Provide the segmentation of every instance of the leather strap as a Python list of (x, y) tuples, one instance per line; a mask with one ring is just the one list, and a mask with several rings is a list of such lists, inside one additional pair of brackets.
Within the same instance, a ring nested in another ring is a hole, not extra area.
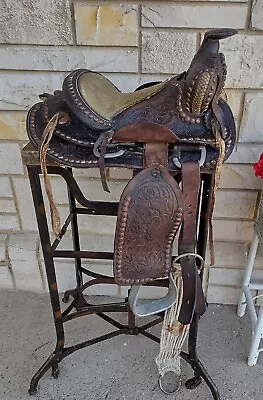
[[(178, 254), (181, 255), (185, 253), (195, 253), (196, 249), (197, 233), (197, 222), (198, 202), (200, 186), (200, 170), (199, 163), (195, 161), (190, 161), (182, 163), (182, 187), (184, 204), (183, 209), (183, 222), (180, 234), (178, 249)], [(183, 301), (179, 316), (179, 322), (185, 325), (191, 323), (195, 311), (202, 316), (206, 309), (206, 301), (203, 293), (202, 286), (196, 263), (196, 258), (193, 256), (184, 256), (180, 261), (182, 271), (183, 283)]]
[(155, 165), (162, 165), (162, 166), (167, 168), (168, 160), (168, 144), (166, 143), (145, 143), (144, 148), (144, 168), (146, 168)]
[(110, 193), (110, 191), (107, 182), (105, 168), (105, 158), (107, 146), (112, 137), (113, 133), (114, 132), (110, 131), (102, 134), (101, 149), (100, 155), (98, 163), (99, 167), (101, 180), (103, 189), (107, 192)]

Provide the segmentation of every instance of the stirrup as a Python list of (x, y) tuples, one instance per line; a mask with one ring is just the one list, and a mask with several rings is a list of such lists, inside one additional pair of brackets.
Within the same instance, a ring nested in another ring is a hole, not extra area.
[(148, 302), (142, 303), (138, 303), (139, 292), (142, 285), (132, 285), (129, 293), (128, 298), (129, 305), (133, 313), (138, 316), (141, 317), (153, 315), (159, 313), (168, 309), (174, 305), (176, 301), (177, 297), (177, 289), (175, 281), (173, 277), (172, 273), (170, 273), (169, 278), (170, 283), (168, 293), (162, 298)]

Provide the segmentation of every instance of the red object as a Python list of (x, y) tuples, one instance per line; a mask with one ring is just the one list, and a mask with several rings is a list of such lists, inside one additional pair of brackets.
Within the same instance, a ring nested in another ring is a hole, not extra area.
[(254, 164), (253, 165), (254, 173), (256, 177), (261, 177), (259, 178), (263, 179), (263, 152), (260, 156), (260, 158), (258, 162)]

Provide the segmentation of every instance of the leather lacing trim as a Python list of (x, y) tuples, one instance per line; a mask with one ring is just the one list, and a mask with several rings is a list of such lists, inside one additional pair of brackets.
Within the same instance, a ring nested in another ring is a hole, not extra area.
[(100, 143), (100, 156), (98, 162), (100, 173), (101, 181), (103, 189), (107, 192), (110, 193), (109, 187), (108, 187), (106, 174), (105, 163), (105, 158), (107, 147), (113, 136), (114, 132), (113, 131), (109, 131), (102, 134), (102, 138)]

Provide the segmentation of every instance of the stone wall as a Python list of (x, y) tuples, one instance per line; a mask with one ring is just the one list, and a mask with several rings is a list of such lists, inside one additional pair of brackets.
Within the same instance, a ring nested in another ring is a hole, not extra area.
[[(239, 35), (223, 41), (221, 47), (226, 56), (228, 68), (227, 95), (235, 117), (238, 130), (238, 143), (232, 156), (224, 167), (214, 215), (216, 266), (206, 268), (205, 283), (209, 302), (237, 303), (242, 276), (252, 235), (261, 182), (254, 177), (251, 164), (257, 160), (263, 149), (262, 111), (263, 103), (263, 4), (261, 0), (195, 1), (122, 1), (121, 5), (118, 1), (22, 0), (0, 0), (1, 11), (0, 20), (0, 251), (0, 288), (44, 291), (46, 287), (43, 265), (27, 176), (21, 161), (20, 150), (27, 141), (25, 126), (26, 110), (38, 100), (38, 94), (59, 89), (66, 74), (72, 69), (87, 68), (102, 72), (124, 91), (134, 90), (139, 84), (156, 79), (164, 79), (186, 68), (199, 45), (202, 35), (208, 28), (229, 26), (239, 29)], [(79, 182), (88, 197), (96, 199), (117, 199), (129, 175), (127, 171), (112, 169), (110, 173), (111, 195), (103, 193), (97, 171), (76, 171)], [(83, 242), (99, 249), (111, 249), (114, 226), (114, 218), (82, 217), (80, 221)], [(72, 263), (61, 260), (57, 264), (60, 291), (70, 287), (73, 270)], [(61, 179), (53, 177), (55, 197), (62, 215), (66, 215), (65, 189)], [(97, 270), (110, 270), (111, 266), (106, 266), (96, 263)], [(263, 268), (262, 260), (259, 256), (257, 263), (258, 270)], [(116, 289), (111, 289), (111, 293), (116, 294)], [(108, 294), (109, 288), (102, 288)], [(125, 293), (119, 288), (118, 294)]]

